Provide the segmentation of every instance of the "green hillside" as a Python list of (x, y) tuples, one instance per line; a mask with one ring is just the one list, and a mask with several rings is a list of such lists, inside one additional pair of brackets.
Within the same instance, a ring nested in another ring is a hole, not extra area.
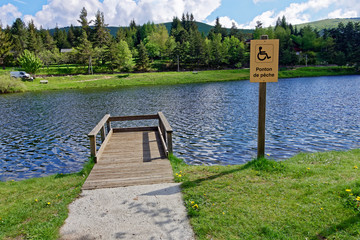
[[(200, 22), (196, 22), (197, 25), (200, 32), (200, 33), (204, 33), (205, 36), (207, 36), (210, 31), (213, 27), (212, 25), (207, 24)], [(115, 36), (117, 32), (120, 27), (110, 26), (106, 28), (110, 29), (109, 30), (111, 35)], [(167, 23), (162, 23), (167, 29), (170, 34), (171, 25), (171, 22), (165, 22)], [(246, 33), (253, 33), (254, 30), (252, 29), (239, 29), (241, 32)], [(66, 32), (68, 31), (70, 27), (65, 27), (63, 28), (59, 28), (59, 30), (65, 30)], [(54, 35), (55, 29), (50, 29), (50, 34)], [(80, 27), (78, 26), (74, 27), (76, 28)], [(227, 30), (230, 31), (230, 29)]]
[(298, 29), (302, 28), (308, 25), (309, 25), (313, 28), (315, 28), (319, 30), (332, 28), (336, 28), (341, 21), (345, 26), (348, 22), (360, 22), (360, 18), (337, 18), (335, 19), (326, 19), (312, 22), (301, 24), (296, 25)]

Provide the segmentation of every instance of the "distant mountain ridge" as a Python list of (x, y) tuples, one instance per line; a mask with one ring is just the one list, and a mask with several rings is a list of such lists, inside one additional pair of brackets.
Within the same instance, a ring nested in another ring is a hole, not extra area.
[[(327, 19), (316, 21), (301, 24), (293, 25), (300, 29), (308, 25), (312, 27), (319, 30), (338, 27), (338, 25), (341, 21), (345, 26), (348, 22), (360, 22), (360, 18), (336, 18), (334, 19)], [(197, 25), (200, 32), (207, 36), (210, 31), (213, 27), (213, 26), (205, 23), (199, 22), (195, 22)], [(111, 26), (107, 27), (109, 30), (111, 35), (116, 36), (116, 34), (119, 28), (126, 28), (124, 27), (120, 27)], [(167, 22), (163, 23), (160, 23), (164, 25), (166, 25), (165, 26), (170, 34), (171, 26), (171, 22)], [(239, 29), (241, 32), (246, 33), (253, 33), (255, 29)], [(65, 30), (66, 32), (68, 31), (70, 27), (64, 27), (62, 28), (58, 28), (61, 30)], [(55, 29), (49, 29), (50, 33), (53, 34), (55, 31)], [(228, 32), (231, 29), (227, 28)], [(160, 24), (156, 24), (156, 25), (160, 25)], [(75, 26), (78, 27), (80, 26)]]
[(313, 28), (320, 30), (324, 29), (335, 28), (339, 26), (337, 25), (341, 22), (345, 25), (349, 22), (360, 22), (360, 18), (337, 18), (333, 19), (327, 19), (300, 24), (294, 25), (299, 29), (309, 25), (310, 26)]
[[(206, 37), (210, 31), (214, 26), (205, 23), (199, 22), (194, 22), (197, 24), (199, 32), (204, 34)], [(111, 35), (116, 36), (116, 34), (119, 28), (125, 28), (127, 27), (122, 27), (108, 26), (107, 29), (109, 29)], [(160, 23), (163, 25), (167, 28), (167, 29), (170, 34), (171, 26), (171, 22), (168, 22), (164, 23)], [(246, 33), (253, 33), (254, 30), (252, 29), (239, 29), (241, 32)], [(70, 27), (62, 27), (64, 28), (59, 28), (59, 30), (65, 30), (66, 32), (68, 31)], [(51, 35), (52, 33), (52, 36), (55, 31), (55, 29), (49, 29)], [(75, 26), (75, 28), (81, 27), (79, 26)], [(229, 30), (231, 29), (227, 28), (228, 31), (231, 31)], [(161, 24), (156, 24), (156, 25), (160, 25)]]

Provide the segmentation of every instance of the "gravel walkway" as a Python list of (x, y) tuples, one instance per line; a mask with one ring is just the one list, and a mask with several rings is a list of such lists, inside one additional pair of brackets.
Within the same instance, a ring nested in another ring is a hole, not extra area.
[(79, 198), (69, 205), (69, 216), (60, 231), (62, 240), (79, 239), (85, 240), (96, 239), (164, 239), (187, 240), (194, 239), (194, 234), (188, 220), (182, 198), (179, 183), (166, 183), (162, 184), (144, 185), (127, 187), (90, 190), (84, 190)]

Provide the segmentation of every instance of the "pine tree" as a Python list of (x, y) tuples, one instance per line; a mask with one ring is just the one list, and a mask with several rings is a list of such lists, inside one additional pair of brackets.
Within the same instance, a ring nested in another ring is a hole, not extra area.
[(0, 25), (0, 58), (2, 58), (2, 60), (7, 56), (13, 47), (11, 39), (9, 34), (3, 31)]
[(105, 45), (110, 38), (110, 35), (106, 27), (107, 27), (107, 24), (105, 24), (104, 15), (104, 13), (98, 10), (95, 16), (95, 20), (93, 34), (93, 41), (94, 47), (101, 47)]
[(139, 45), (138, 46), (138, 57), (136, 61), (136, 68), (140, 71), (147, 71), (149, 69), (150, 63), (147, 51), (142, 41), (141, 41)]
[(90, 29), (89, 24), (93, 21), (88, 21), (87, 18), (87, 11), (85, 7), (83, 7), (80, 13), (79, 20), (77, 20), (81, 25), (82, 30), (85, 31), (88, 37), (90, 36)]
[(17, 18), (13, 24), (10, 31), (11, 33), (11, 38), (14, 45), (13, 51), (14, 50), (16, 54), (19, 54), (24, 51), (23, 50), (27, 48), (27, 36), (28, 34), (26, 29), (25, 24), (20, 18)]
[(41, 51), (40, 45), (41, 45), (38, 38), (37, 34), (37, 30), (32, 19), (31, 20), (28, 24), (28, 29), (27, 43), (28, 41), (27, 49), (31, 52), (35, 53), (36, 54)]
[[(94, 53), (93, 50), (91, 42), (88, 39), (87, 35), (85, 31), (83, 31), (82, 34), (81, 38), (79, 40), (79, 45), (76, 49), (77, 51), (78, 61), (81, 63), (86, 64), (90, 62)], [(89, 67), (90, 69), (90, 66)]]

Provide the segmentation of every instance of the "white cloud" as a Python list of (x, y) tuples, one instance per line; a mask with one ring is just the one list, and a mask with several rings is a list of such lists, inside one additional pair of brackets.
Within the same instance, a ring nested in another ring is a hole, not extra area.
[(328, 16), (328, 18), (349, 18), (356, 17), (358, 16), (356, 11), (355, 10), (343, 11), (342, 9), (338, 9), (334, 11), (329, 13)]
[(105, 22), (111, 26), (128, 26), (133, 18), (137, 24), (142, 24), (148, 21), (160, 22), (171, 21), (174, 16), (181, 17), (183, 13), (187, 12), (192, 13), (197, 21), (203, 21), (216, 9), (220, 6), (221, 0), (146, 0), (105, 0), (101, 3), (100, 0), (71, 0), (67, 1), (61, 0), (49, 0), (47, 5), (44, 5), (42, 9), (33, 16), (27, 14), (24, 18), (25, 23), (32, 18), (37, 26), (41, 25), (46, 28), (53, 28), (57, 23), (59, 27), (72, 25), (78, 25), (79, 14), (83, 6), (87, 9), (88, 15), (88, 20), (93, 19), (97, 10), (104, 12), (105, 18)]
[[(244, 28), (255, 28), (257, 20), (263, 22), (263, 26), (275, 26), (276, 20), (280, 17), (285, 16), (288, 22), (292, 24), (298, 24), (307, 22), (311, 21), (311, 16), (312, 16), (321, 10), (326, 9), (336, 4), (340, 1), (346, 1), (344, 0), (310, 0), (300, 3), (292, 3), (282, 11), (276, 12), (273, 10), (267, 11), (258, 16), (256, 16), (253, 20), (246, 24), (240, 25)], [(258, 1), (260, 0), (253, 0)]]
[(3, 27), (7, 25), (9, 25), (11, 26), (15, 19), (21, 17), (22, 15), (15, 6), (9, 3), (6, 5), (4, 5), (0, 7), (0, 20), (3, 25)]
[(87, 1), (71, 0), (66, 1), (60, 0), (50, 0), (48, 5), (43, 5), (42, 10), (38, 11), (35, 16), (27, 15), (24, 16), (24, 22), (27, 22), (33, 19), (35, 25), (39, 27), (39, 26), (43, 26), (45, 28), (52, 28), (56, 26), (57, 23), (59, 27), (69, 26), (70, 24), (77, 25), (81, 9), (84, 7), (87, 9), (88, 16), (88, 20), (93, 19), (95, 14), (98, 9), (102, 10), (102, 4), (97, 0), (85, 0)]
[[(223, 17), (219, 17), (219, 21), (222, 27), (229, 28), (231, 28), (233, 24), (234, 23), (236, 27), (239, 27), (239, 25), (235, 20), (228, 17), (229, 16), (225, 16)], [(207, 22), (207, 24), (212, 25), (214, 26), (216, 22), (216, 20), (215, 20), (211, 22)]]
[(260, 15), (255, 17), (252, 21), (247, 24), (241, 24), (240, 23), (239, 28), (247, 29), (251, 28), (255, 28), (255, 25), (256, 27), (258, 21), (259, 21), (264, 24), (262, 25), (265, 27), (272, 25), (273, 25), (274, 21), (274, 16), (275, 12), (273, 11), (266, 11)]

